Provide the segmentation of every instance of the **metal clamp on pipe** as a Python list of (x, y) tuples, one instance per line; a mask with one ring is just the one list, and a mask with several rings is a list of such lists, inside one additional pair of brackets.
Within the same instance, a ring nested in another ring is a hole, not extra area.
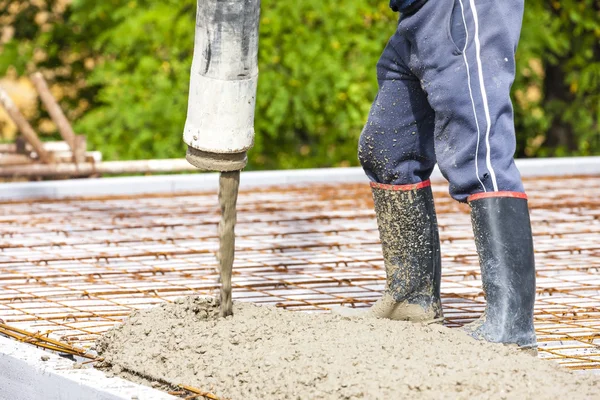
[(258, 75), (258, 33), (260, 10), (260, 0), (197, 0), (197, 10), (194, 55), (192, 63), (187, 117), (183, 137), (188, 147), (186, 158), (193, 165), (203, 170), (222, 171), (235, 171), (243, 169), (247, 163), (246, 153), (254, 144), (254, 114)]

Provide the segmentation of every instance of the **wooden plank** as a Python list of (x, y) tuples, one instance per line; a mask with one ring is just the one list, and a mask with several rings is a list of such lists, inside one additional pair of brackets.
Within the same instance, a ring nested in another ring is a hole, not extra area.
[[(0, 167), (23, 165), (21, 166), (29, 165), (33, 165), (35, 162), (28, 156), (24, 154), (8, 153), (0, 153)], [(69, 150), (68, 152), (59, 152), (53, 153), (53, 159), (56, 164), (64, 163), (68, 163), (72, 162), (72, 154)], [(100, 152), (89, 152), (84, 155), (84, 160), (91, 163), (102, 161)]]
[(15, 140), (15, 149), (16, 153), (26, 155), (28, 155), (26, 147), (27, 147), (27, 142), (23, 136), (19, 135)]
[(34, 164), (25, 166), (8, 166), (0, 168), (0, 177), (27, 177), (80, 176), (89, 176), (99, 174), (121, 174), (144, 173), (162, 173), (192, 171), (197, 171), (197, 168), (188, 163), (186, 159), (164, 159), (162, 160), (149, 160), (119, 161), (92, 163), (87, 162), (79, 164), (64, 163), (49, 165)]
[(87, 141), (85, 136), (81, 135), (77, 135), (75, 138), (75, 147), (73, 155), (73, 160), (74, 158), (75, 163), (85, 162), (86, 160)]
[(43, 144), (34, 130), (2, 87), (0, 87), (0, 101), (9, 116), (23, 136), (32, 147), (37, 154), (40, 160), (44, 163), (51, 163), (52, 161), (51, 154), (47, 152), (43, 146)]
[(84, 154), (80, 150), (80, 143), (70, 123), (66, 117), (62, 109), (52, 94), (43, 76), (40, 72), (36, 72), (30, 77), (38, 93), (50, 116), (57, 126), (58, 130), (65, 142), (69, 145), (72, 152), (74, 162), (84, 162)]
[(22, 154), (8, 153), (0, 153), (0, 166), (15, 165), (25, 165), (32, 164), (32, 159), (26, 155)]
[[(44, 149), (48, 152), (71, 152), (69, 145), (63, 141), (50, 141), (48, 142), (42, 142)], [(21, 152), (18, 143), (0, 143), (0, 153), (11, 153), (26, 154), (32, 151), (31, 146), (27, 145)]]

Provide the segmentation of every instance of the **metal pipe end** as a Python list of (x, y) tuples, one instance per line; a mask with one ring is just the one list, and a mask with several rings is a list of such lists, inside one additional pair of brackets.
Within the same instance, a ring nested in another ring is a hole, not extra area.
[(202, 151), (189, 146), (188, 147), (186, 155), (186, 160), (192, 165), (202, 170), (223, 172), (232, 171), (237, 171), (241, 170), (246, 166), (248, 161), (246, 152), (238, 153), (214, 153)]

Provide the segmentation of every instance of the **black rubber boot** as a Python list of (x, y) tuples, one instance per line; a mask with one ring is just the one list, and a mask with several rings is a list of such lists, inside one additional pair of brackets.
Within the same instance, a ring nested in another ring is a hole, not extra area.
[(533, 320), (536, 285), (534, 251), (527, 199), (512, 197), (488, 197), (470, 201), (472, 222), (481, 268), (484, 295), (487, 301), (486, 309), (482, 317), (464, 328), (467, 332), (476, 339), (508, 344), (515, 344), (524, 349), (531, 349), (534, 353), (537, 346)]
[(332, 311), (345, 317), (371, 317), (415, 321), (430, 321), (443, 317), (440, 296), (441, 263), (438, 227), (430, 183), (427, 181), (416, 185), (391, 186), (373, 183), (372, 188), (387, 277), (385, 290), (382, 297), (371, 308), (364, 310), (339, 307)]

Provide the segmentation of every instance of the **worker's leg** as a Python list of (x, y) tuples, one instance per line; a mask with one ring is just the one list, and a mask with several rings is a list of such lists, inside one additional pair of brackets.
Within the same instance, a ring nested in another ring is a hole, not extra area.
[(527, 199), (514, 192), (510, 197), (497, 191), (498, 197), (489, 192), (478, 197), (474, 196), (470, 198), (472, 224), (481, 267), (483, 288), (487, 303), (484, 315), (474, 322), (466, 326), (465, 330), (473, 337), (493, 342), (509, 343), (516, 344), (524, 348), (533, 349), (537, 348), (533, 319), (536, 287), (534, 254)]
[(520, 176), (513, 159), (515, 148), (515, 135), (510, 90), (515, 75), (515, 54), (522, 20), (523, 0), (429, 0), (421, 11), (412, 18), (407, 18), (401, 26), (406, 32), (413, 32), (412, 41), (419, 45), (411, 67), (421, 78), (430, 103), (436, 114), (435, 143), (436, 157), (441, 170), (450, 183), (450, 194), (457, 200), (470, 202), (477, 247), (481, 265), (483, 286), (487, 301), (486, 315), (469, 329), (473, 336), (495, 342), (514, 343), (527, 347), (536, 345), (533, 325), (533, 311), (535, 292), (535, 272), (531, 232), (527, 202)]
[(383, 52), (377, 67), (379, 91), (360, 139), (359, 158), (371, 182), (387, 277), (384, 295), (369, 310), (337, 309), (337, 313), (347, 316), (365, 316), (415, 321), (432, 320), (441, 316), (441, 305), (439, 297), (441, 267), (437, 224), (432, 194), (428, 179), (435, 164), (433, 137), (434, 115), (420, 86), (419, 80), (405, 68), (402, 54), (409, 55), (408, 43), (398, 35), (394, 35)]
[(379, 91), (369, 113), (369, 117), (360, 137), (358, 157), (367, 175), (372, 182), (394, 185), (414, 184), (427, 181), (436, 163), (433, 134), (435, 122), (435, 115), (428, 102), (426, 94), (422, 89), (418, 78), (408, 70), (401, 55), (410, 56), (410, 44), (397, 32), (389, 41), (377, 65), (377, 72)]
[(442, 172), (450, 183), (450, 194), (459, 201), (466, 202), (469, 195), (480, 192), (497, 191), (523, 192), (521, 178), (513, 160), (516, 144), (510, 90), (515, 74), (515, 53), (521, 21), (523, 0), (505, 0), (501, 2), (490, 0), (430, 0), (415, 14), (404, 19), (399, 26), (415, 45), (409, 67), (420, 79), (430, 104), (435, 111), (435, 148), (436, 158)]

